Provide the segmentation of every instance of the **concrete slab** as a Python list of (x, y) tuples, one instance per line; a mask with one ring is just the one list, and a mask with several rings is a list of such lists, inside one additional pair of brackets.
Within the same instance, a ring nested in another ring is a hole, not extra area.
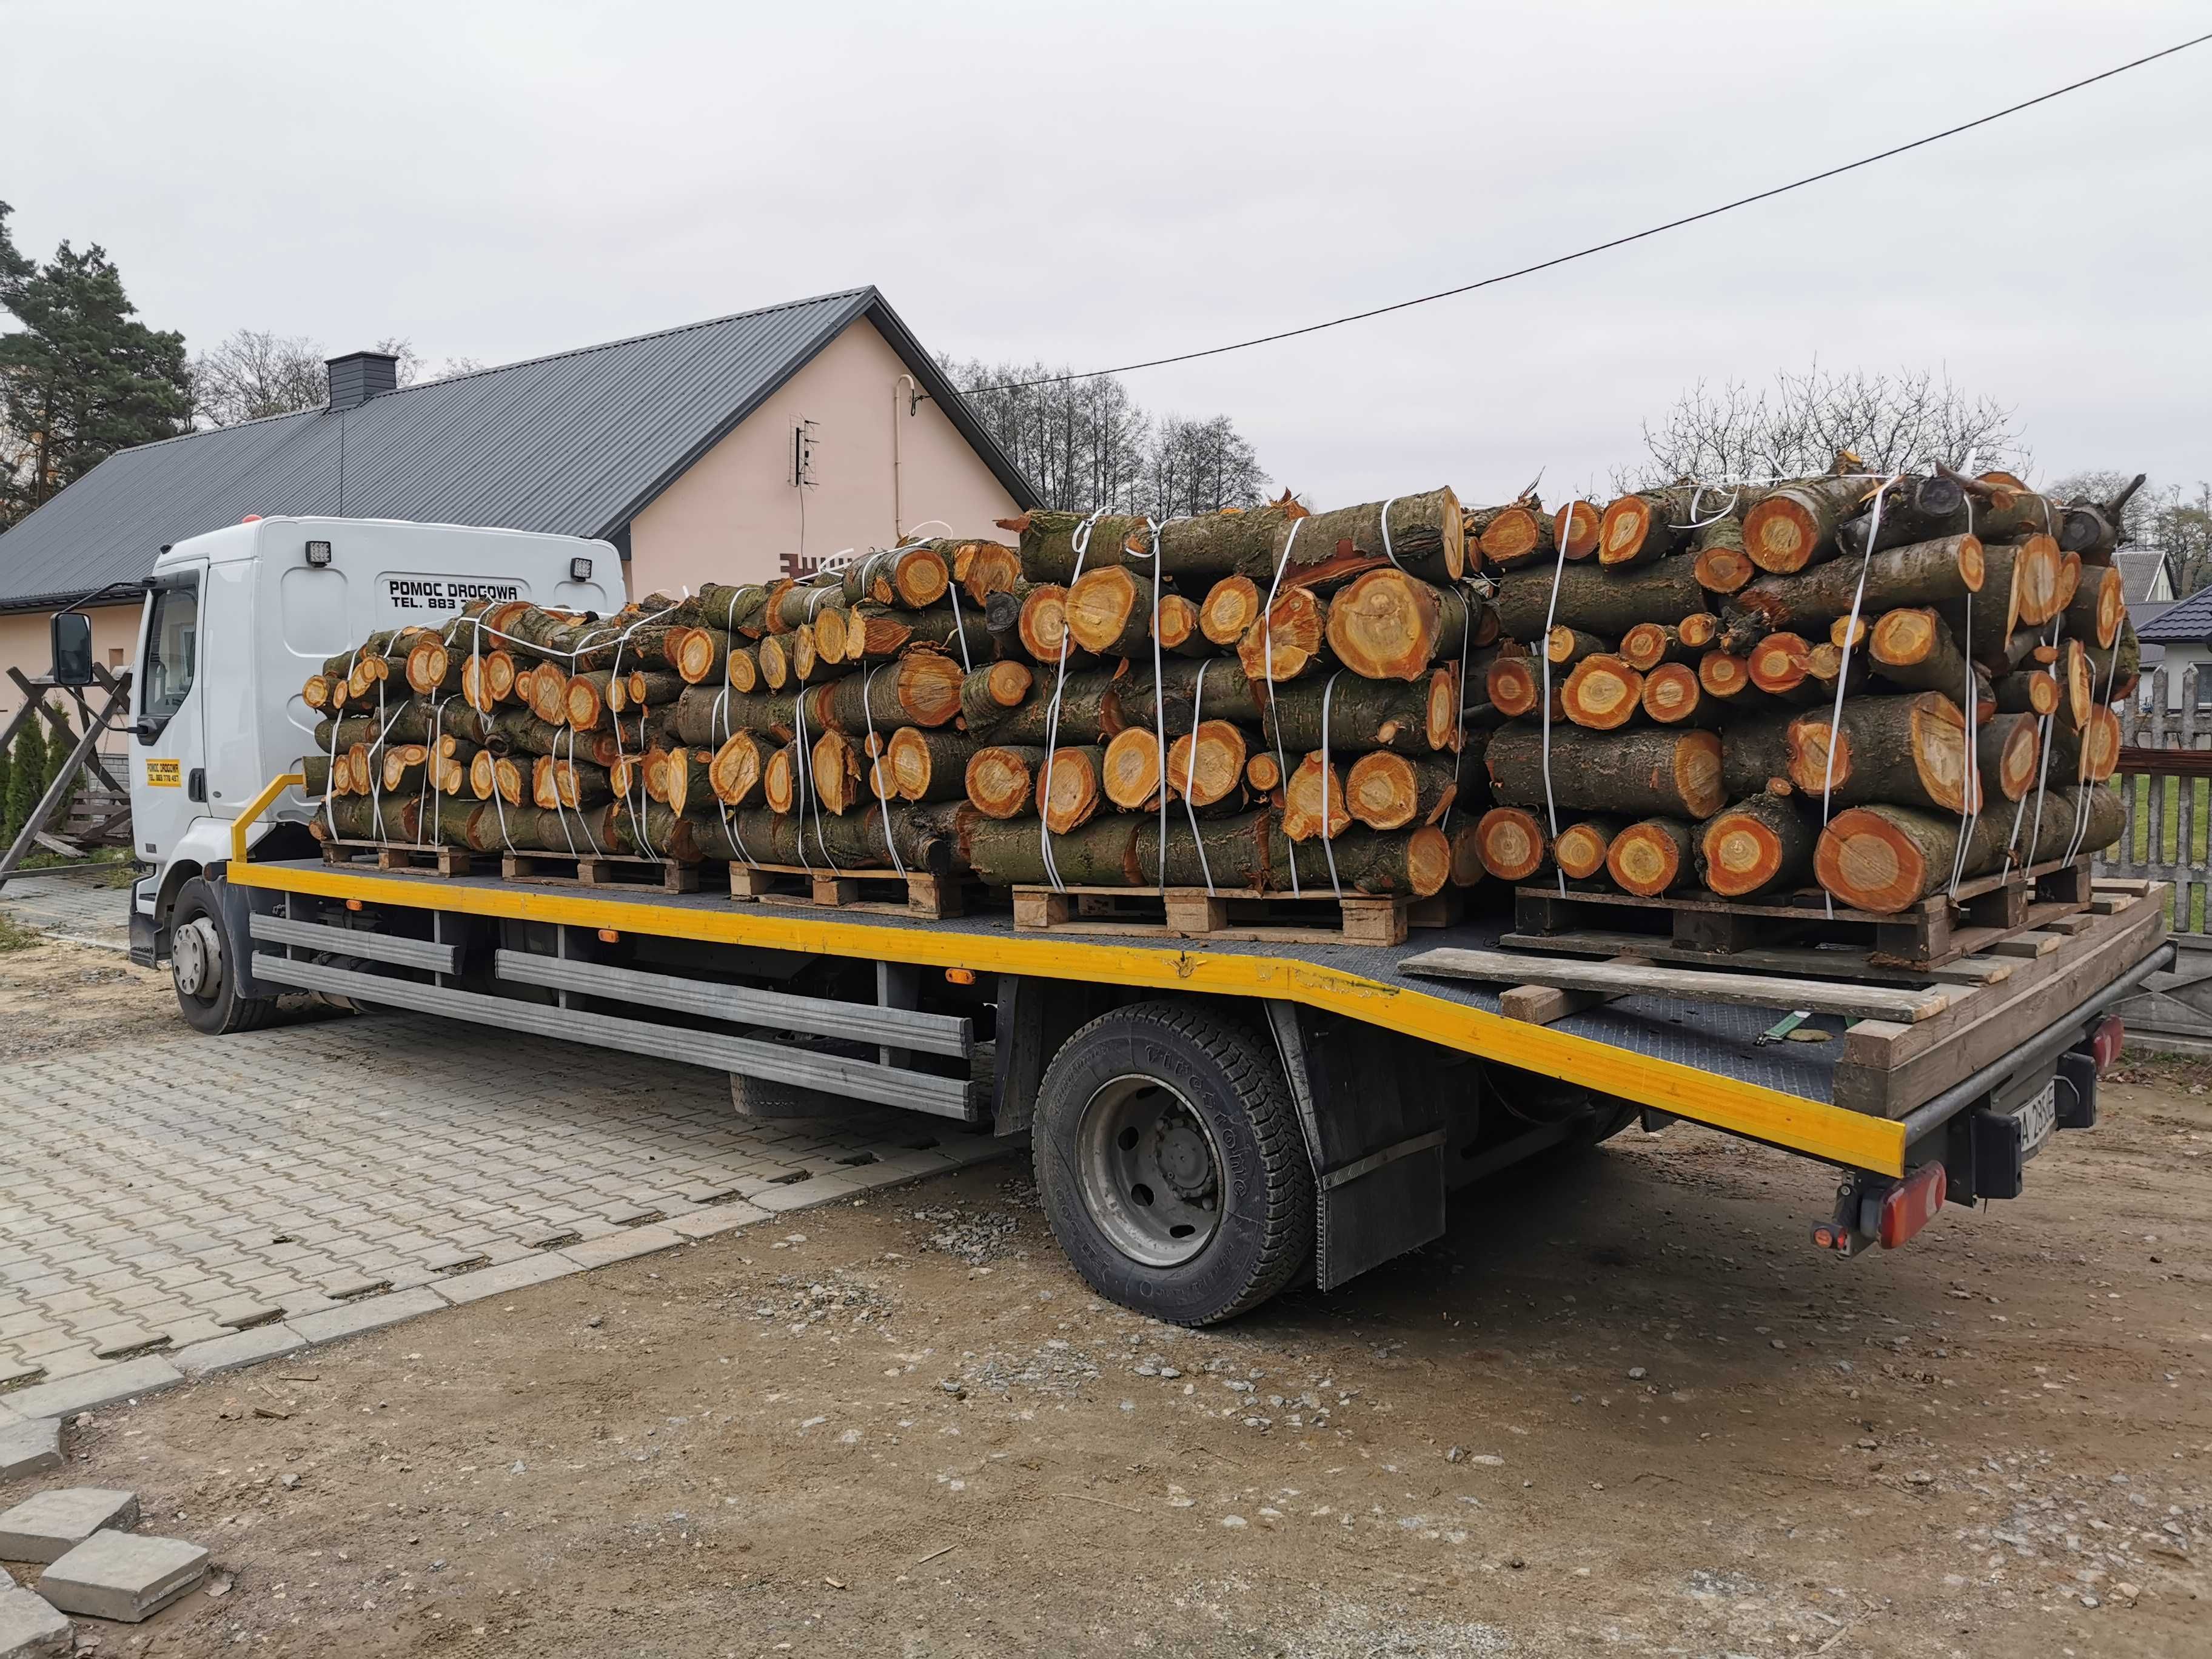
[(556, 1253), (583, 1268), (598, 1267), (674, 1247), (684, 1241), (682, 1235), (666, 1224), (644, 1224), (563, 1247)]
[(106, 1530), (98, 1533), (49, 1567), (39, 1582), (39, 1593), (63, 1612), (129, 1623), (141, 1622), (198, 1586), (208, 1575), (210, 1558), (206, 1548), (179, 1540)]
[(745, 1201), (738, 1200), (708, 1206), (678, 1218), (672, 1225), (677, 1233), (686, 1239), (699, 1240), (770, 1218), (768, 1212)]
[(61, 1466), (61, 1420), (52, 1418), (15, 1421), (0, 1426), (0, 1481), (15, 1480)]
[(189, 1376), (208, 1376), (295, 1351), (307, 1346), (307, 1338), (280, 1322), (204, 1340), (174, 1352), (169, 1358), (179, 1369)]
[(432, 1288), (448, 1303), (457, 1305), (514, 1291), (582, 1270), (579, 1264), (557, 1253), (547, 1253), (436, 1280)]
[(184, 1380), (184, 1374), (166, 1358), (149, 1356), (100, 1366), (94, 1370), (13, 1391), (8, 1396), (9, 1408), (22, 1417), (68, 1416), (79, 1411), (92, 1410), (172, 1387)]
[(443, 1310), (449, 1304), (427, 1285), (344, 1303), (338, 1307), (288, 1321), (289, 1327), (313, 1345), (378, 1329), (427, 1314)]
[(40, 1596), (0, 1577), (0, 1659), (46, 1659), (70, 1652), (73, 1626), (70, 1620)]
[(55, 1488), (35, 1493), (0, 1515), (0, 1560), (39, 1563), (54, 1563), (106, 1528), (126, 1528), (137, 1523), (138, 1506), (136, 1494), (126, 1490), (88, 1488)]

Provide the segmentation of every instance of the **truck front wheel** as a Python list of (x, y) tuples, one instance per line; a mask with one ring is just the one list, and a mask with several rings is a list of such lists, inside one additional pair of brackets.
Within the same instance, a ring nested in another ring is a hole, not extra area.
[(236, 968), (245, 942), (234, 938), (209, 883), (196, 876), (179, 888), (171, 919), (171, 953), (173, 983), (182, 1018), (197, 1030), (211, 1035), (230, 1034), (254, 1030), (265, 1024), (276, 1008), (274, 999), (243, 997), (238, 994)]
[(1102, 1296), (1170, 1322), (1197, 1327), (1228, 1319), (1273, 1297), (1308, 1265), (1313, 1247), (1314, 1195), (1310, 1165), (1278, 1057), (1261, 1038), (1238, 1025), (1192, 1006), (1157, 1001), (1111, 1011), (1081, 1028), (1064, 1044), (1042, 1078), (1033, 1127), (1034, 1168), (1052, 1231), (1079, 1273)]

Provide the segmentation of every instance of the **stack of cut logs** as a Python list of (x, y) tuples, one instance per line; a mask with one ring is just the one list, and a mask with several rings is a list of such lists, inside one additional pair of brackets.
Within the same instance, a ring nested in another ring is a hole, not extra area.
[(1505, 880), (1562, 878), (1647, 896), (1670, 893), (1753, 901), (1818, 884), (1851, 908), (1891, 915), (1972, 877), (2100, 850), (2119, 835), (2122, 806), (2112, 787), (2121, 732), (2110, 704), (2134, 692), (2140, 656), (2112, 556), (2124, 501), (2060, 503), (2006, 474), (1875, 477), (1848, 455), (1826, 476), (1758, 487), (1682, 485), (1547, 512), (1532, 500), (1490, 515), (1479, 543), (1503, 637), (1479, 654), (1468, 693), (1492, 724), (1486, 750), (1495, 802), (1477, 829), (1481, 862)]
[(1498, 618), (1471, 583), (1461, 505), (1445, 489), (1314, 514), (1291, 500), (1169, 522), (1039, 510), (1004, 524), (1019, 544), (955, 539), (904, 544), (808, 578), (648, 598), (604, 619), (513, 603), (475, 606), (440, 629), (399, 629), (331, 659), (302, 693), (323, 718), (304, 768), (322, 835), (343, 840), (737, 862), (796, 871), (973, 874), (989, 884), (1206, 888), (1218, 892), (1426, 896), (1480, 878), (1474, 821), (1488, 796), (1479, 755), (1489, 709), (1463, 709), (1466, 665), (1497, 639)]
[(1019, 544), (954, 539), (904, 544), (808, 578), (648, 598), (604, 619), (513, 603), (477, 605), (439, 629), (399, 629), (330, 660), (303, 691), (324, 719), (304, 767), (324, 834), (347, 840), (738, 862), (797, 870), (976, 875), (987, 883), (1428, 896), (1448, 884), (1559, 875), (1629, 892), (1759, 899), (1818, 883), (1853, 908), (1891, 914), (1971, 876), (2102, 848), (2118, 835), (2117, 701), (2134, 690), (2139, 654), (2112, 559), (2122, 501), (2056, 502), (2003, 473), (1872, 478), (1849, 456), (1828, 476), (1761, 487), (1684, 485), (1547, 511), (1535, 499), (1466, 513), (1448, 488), (1312, 514), (1291, 500), (1171, 521), (1039, 510), (1004, 523)]

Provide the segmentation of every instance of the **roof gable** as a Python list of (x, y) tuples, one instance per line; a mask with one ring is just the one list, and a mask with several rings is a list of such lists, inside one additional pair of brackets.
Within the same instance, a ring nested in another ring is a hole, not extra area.
[(339, 414), (325, 409), (170, 439), (117, 453), (0, 537), (0, 609), (57, 605), (111, 583), (143, 576), (162, 545), (258, 514), (318, 514), (478, 525), (597, 537), (613, 535), (848, 325), (867, 318), (1018, 501), (1030, 506), (1036, 496), (926, 352), (872, 286), (398, 389)]
[(2168, 643), (2203, 643), (2212, 637), (2212, 587), (2207, 587), (2165, 608), (2148, 621), (2142, 620), (2144, 611), (2130, 607), (2140, 639), (2147, 642)]

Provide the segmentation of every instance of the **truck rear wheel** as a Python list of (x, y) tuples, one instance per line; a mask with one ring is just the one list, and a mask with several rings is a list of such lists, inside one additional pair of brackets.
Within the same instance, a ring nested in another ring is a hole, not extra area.
[(1315, 1199), (1310, 1166), (1279, 1059), (1260, 1037), (1221, 1017), (1188, 1005), (1158, 1001), (1114, 1010), (1079, 1029), (1061, 1048), (1042, 1079), (1033, 1127), (1033, 1164), (1051, 1229), (1080, 1275), (1103, 1297), (1170, 1322), (1197, 1327), (1231, 1318), (1270, 1298), (1307, 1266), (1312, 1252)]
[(182, 884), (173, 907), (171, 928), (172, 981), (182, 1018), (197, 1030), (211, 1035), (232, 1034), (257, 1029), (266, 1023), (276, 1007), (274, 999), (242, 997), (238, 994), (235, 967), (246, 945), (234, 935), (209, 883), (197, 877)]

